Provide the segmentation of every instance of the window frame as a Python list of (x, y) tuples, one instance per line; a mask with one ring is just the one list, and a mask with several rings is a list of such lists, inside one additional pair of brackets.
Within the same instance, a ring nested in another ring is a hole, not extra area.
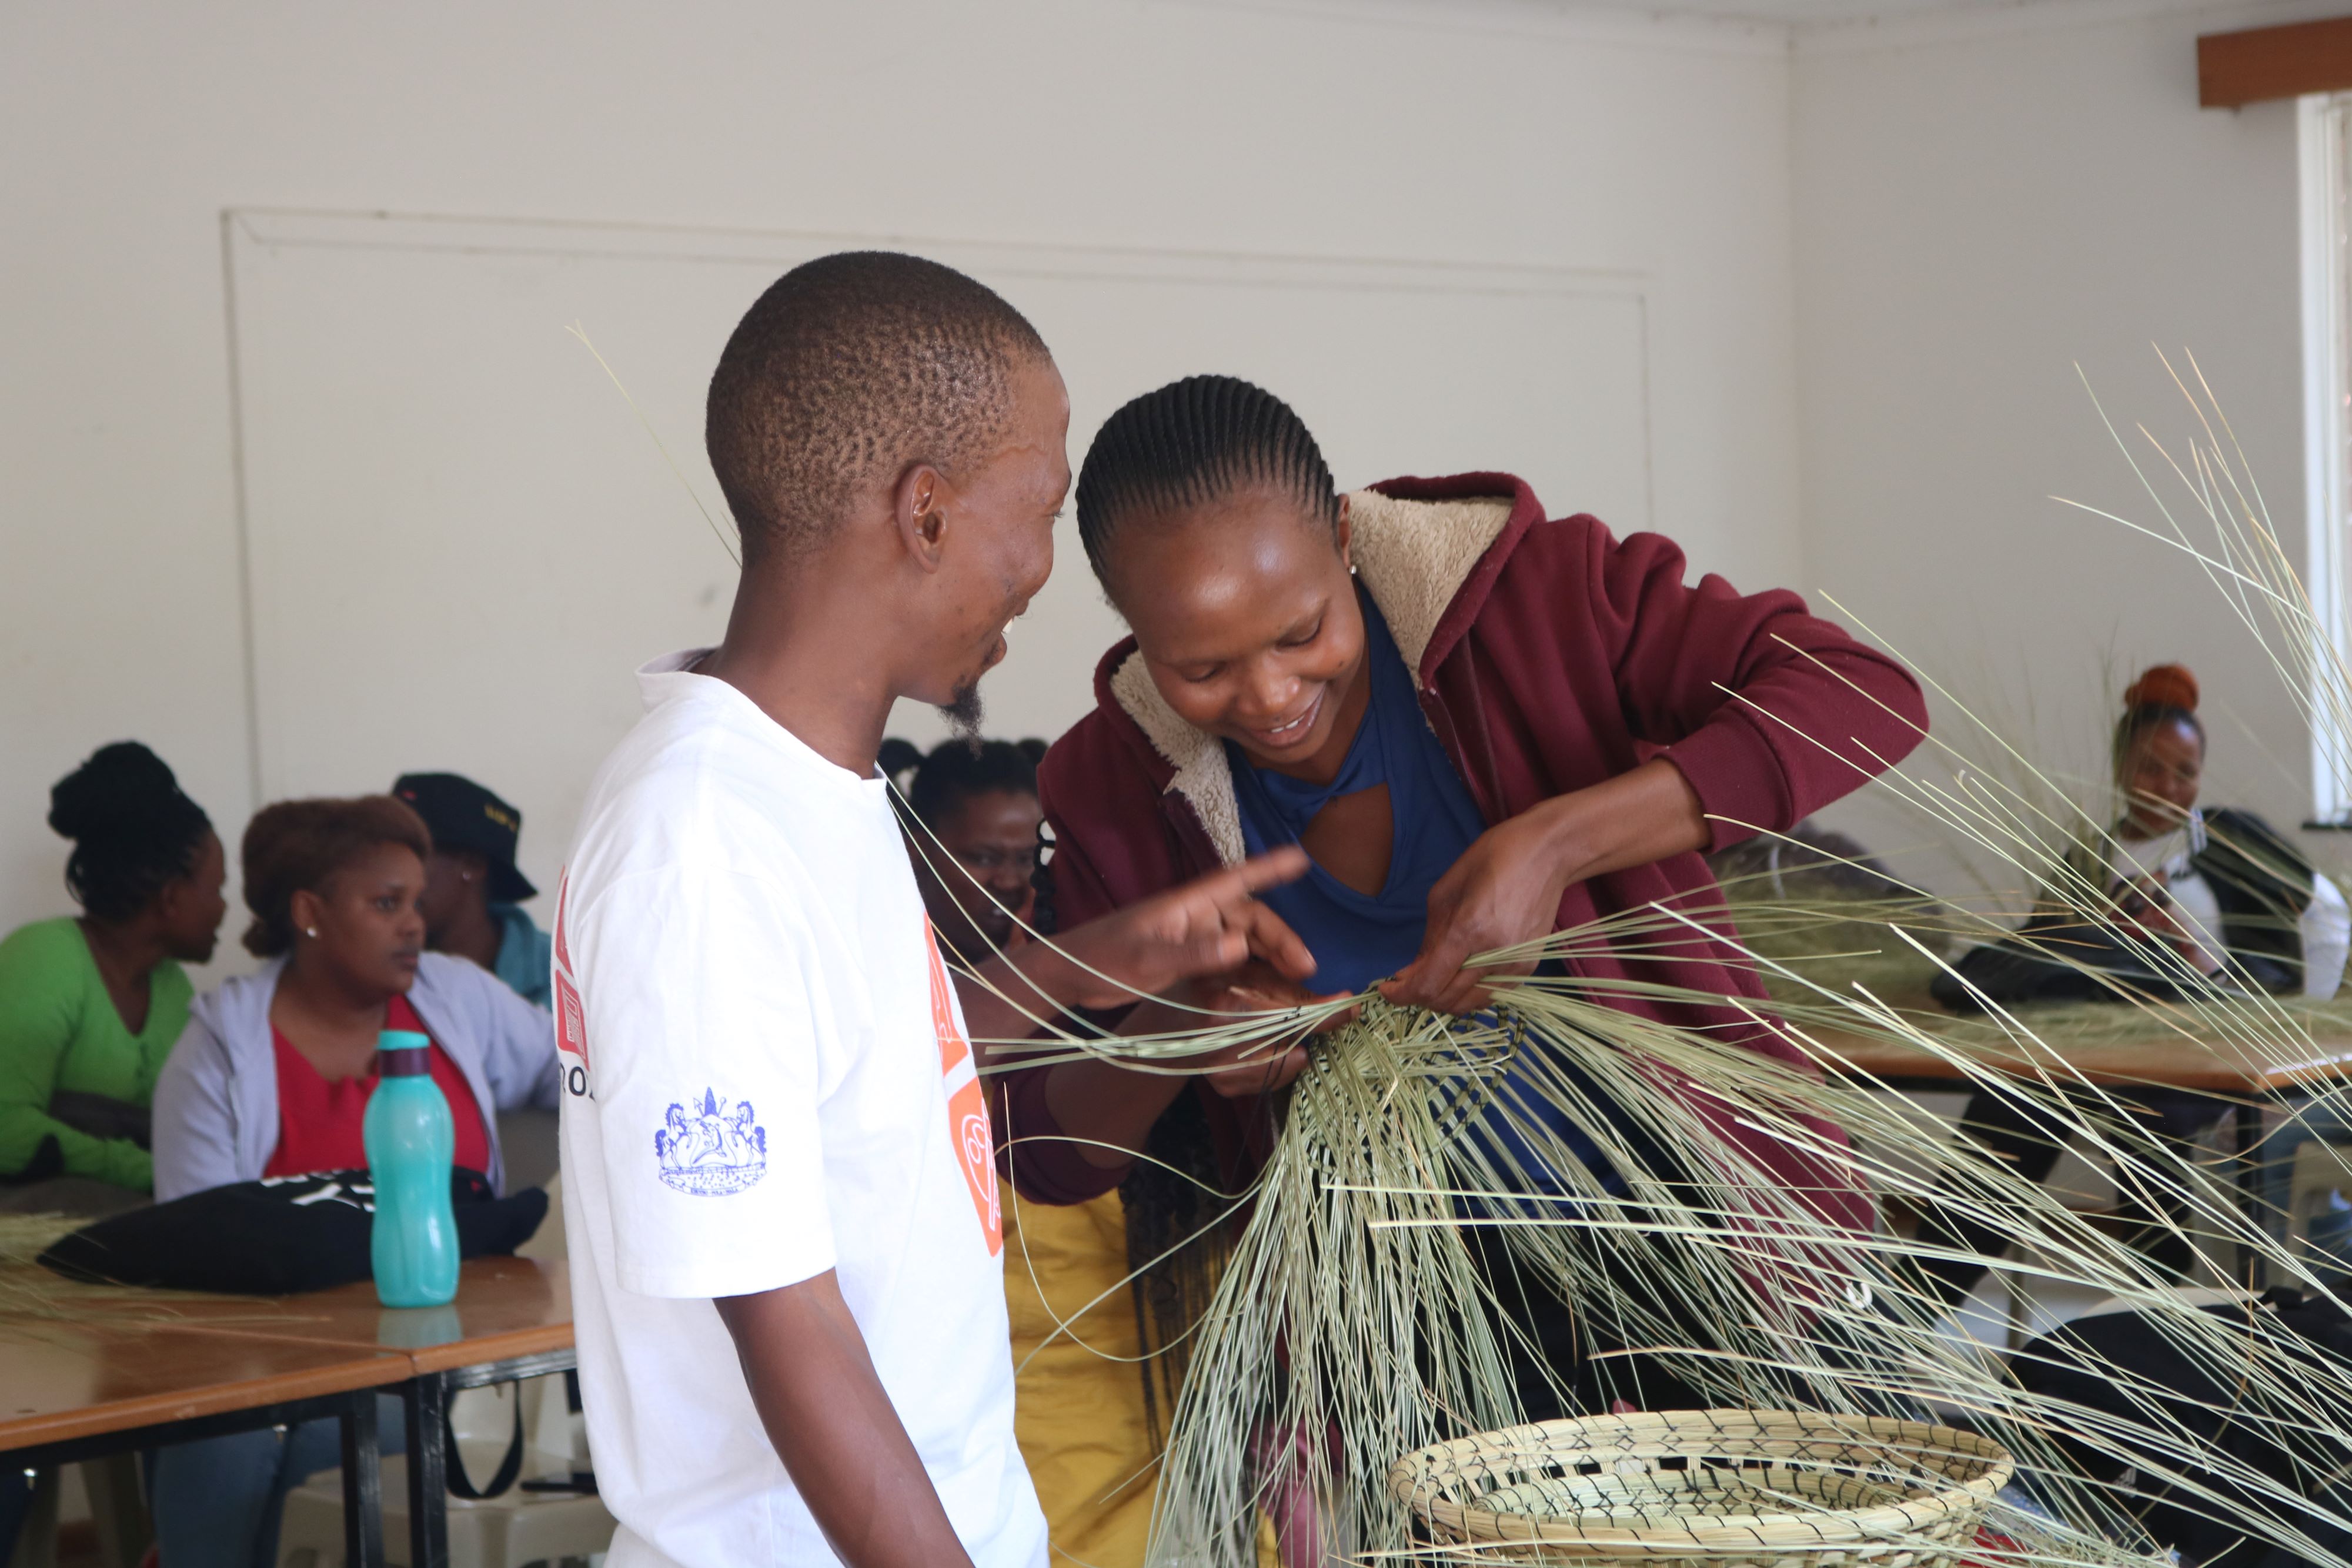
[(2312, 650), (2309, 703), (2314, 825), (2352, 826), (2352, 716), (2330, 685), (2336, 673), (2352, 663), (2352, 493), (2347, 493), (2347, 467), (2352, 467), (2352, 99), (2349, 93), (2305, 95), (2297, 100), (2305, 410), (2306, 583), (2322, 646)]

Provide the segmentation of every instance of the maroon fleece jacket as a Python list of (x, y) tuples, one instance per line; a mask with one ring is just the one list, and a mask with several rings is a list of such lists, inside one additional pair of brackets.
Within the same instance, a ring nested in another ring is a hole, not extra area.
[[(1430, 500), (1511, 496), (1510, 519), (1455, 592), (1415, 671), (1422, 706), (1490, 825), (1663, 756), (1685, 775), (1711, 820), (1717, 851), (1760, 831), (1782, 831), (1900, 760), (1927, 731), (1920, 689), (1896, 663), (1808, 612), (1801, 597), (1785, 590), (1744, 596), (1714, 574), (1687, 584), (1680, 548), (1655, 533), (1619, 539), (1589, 514), (1549, 521), (1528, 486), (1507, 475), (1393, 479), (1373, 487), (1391, 498)], [(1097, 708), (1053, 745), (1039, 769), (1040, 796), (1054, 850), (1041, 874), (1041, 910), (1066, 930), (1219, 867), (1219, 858), (1191, 804), (1168, 788), (1174, 771), (1110, 693), (1109, 678), (1135, 647), (1130, 637), (1108, 651), (1097, 671)], [(1044, 1068), (1007, 1074), (1008, 1169), (1024, 1197), (1047, 1204), (1081, 1203), (1118, 1185), (1126, 1169), (1094, 1166), (1067, 1141), (1044, 1103)], [(1724, 898), (1702, 856), (1692, 852), (1571, 885), (1560, 900), (1556, 930), (1658, 902), (1729, 930)], [(1736, 1124), (1719, 1101), (1699, 1097), (1719, 1131), (1829, 1218), (1860, 1228), (1870, 1225), (1868, 1196), (1803, 1152)], [(1696, 932), (1668, 963), (1589, 950), (1570, 962), (1583, 976), (1643, 978), (1753, 999), (1764, 996), (1755, 974)], [(1731, 1009), (1621, 998), (1614, 1006), (1731, 1040), (1800, 1065), (1801, 1055)], [(1244, 1176), (1265, 1155), (1265, 1107), (1223, 1099), (1199, 1088), (1231, 1177)]]

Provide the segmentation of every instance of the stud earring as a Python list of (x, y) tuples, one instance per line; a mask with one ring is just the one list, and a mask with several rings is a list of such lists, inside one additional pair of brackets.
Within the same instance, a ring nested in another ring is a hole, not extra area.
[(316, 939), (318, 936), (318, 932), (315, 926), (305, 927), (305, 936), (310, 938)]

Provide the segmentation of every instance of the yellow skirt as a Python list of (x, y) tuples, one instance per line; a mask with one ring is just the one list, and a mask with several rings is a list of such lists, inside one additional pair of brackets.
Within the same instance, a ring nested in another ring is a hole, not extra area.
[[(1082, 1206), (1057, 1207), (1021, 1202), (1005, 1185), (1005, 1279), (1016, 1385), (1016, 1435), (1048, 1524), (1055, 1568), (1142, 1568), (1156, 1482), (1158, 1459), (1144, 1406), (1133, 1299), (1128, 1284), (1124, 1209), (1115, 1190)], [(1271, 1525), (1261, 1520), (1257, 1554), (1260, 1568), (1281, 1568)]]
[(1080, 1206), (1055, 1207), (1019, 1202), (1006, 1186), (1004, 1265), (1016, 1386), (1016, 1433), (1049, 1526), (1055, 1568), (1141, 1568), (1155, 1484), (1157, 1456), (1146, 1420), (1133, 1299), (1128, 1287), (1124, 1213), (1116, 1191)]

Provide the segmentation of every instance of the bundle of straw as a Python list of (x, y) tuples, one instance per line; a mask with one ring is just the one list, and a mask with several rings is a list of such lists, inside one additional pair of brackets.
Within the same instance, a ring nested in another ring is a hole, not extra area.
[(1327, 1043), (1293, 1091), (1283, 1138), (1256, 1186), (1256, 1206), (1206, 1313), (1178, 1402), (1159, 1496), (1154, 1556), (1204, 1562), (1247, 1560), (1261, 1510), (1276, 1517), (1286, 1553), (1301, 1561), (1400, 1539), (1406, 1518), (1382, 1482), (1398, 1452), (1471, 1428), (1511, 1425), (1517, 1413), (1480, 1276), (1451, 1218), (1464, 1133), (1515, 1050), (1507, 1034), (1465, 1039), (1449, 1019), (1397, 1009), (1371, 998), (1360, 1019)]

